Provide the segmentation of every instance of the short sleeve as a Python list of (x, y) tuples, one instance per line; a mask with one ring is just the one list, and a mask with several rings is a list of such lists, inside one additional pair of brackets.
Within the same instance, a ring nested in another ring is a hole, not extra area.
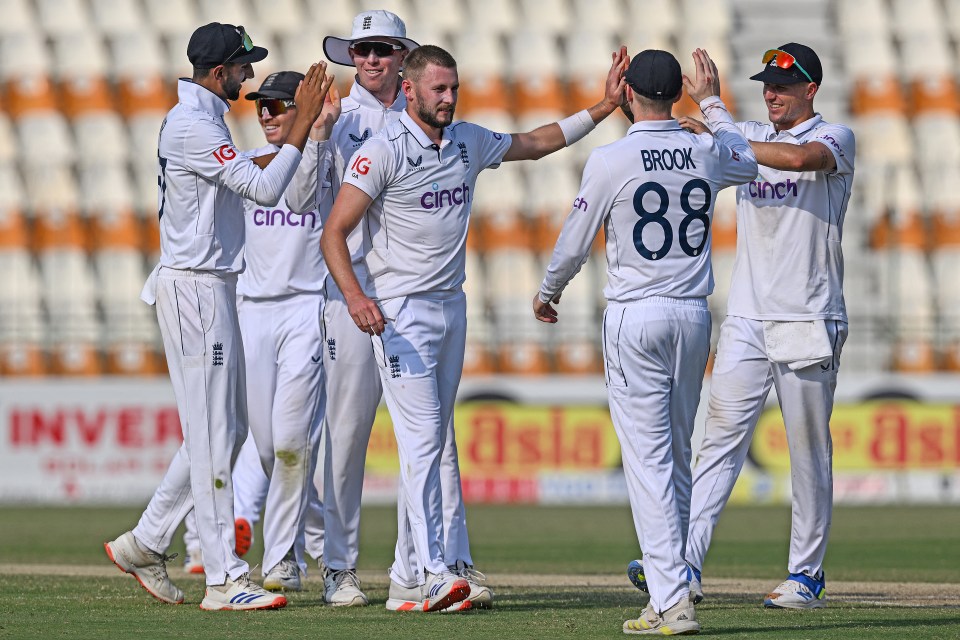
[(369, 196), (374, 199), (383, 191), (395, 173), (394, 155), (388, 142), (383, 139), (375, 138), (368, 141), (357, 150), (350, 159), (346, 167), (343, 178), (343, 183), (352, 185), (362, 190)]
[(481, 169), (495, 168), (501, 164), (503, 157), (509, 149), (512, 143), (512, 135), (494, 132), (478, 125), (468, 124), (471, 133), (474, 137)]
[(855, 138), (852, 130), (845, 126), (829, 124), (818, 128), (812, 141), (821, 142), (834, 154), (837, 167), (833, 174), (852, 174), (854, 170), (855, 146)]

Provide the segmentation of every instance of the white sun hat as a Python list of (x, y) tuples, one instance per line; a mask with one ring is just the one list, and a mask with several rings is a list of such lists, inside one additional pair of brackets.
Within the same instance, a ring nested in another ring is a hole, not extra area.
[(356, 41), (380, 37), (388, 38), (398, 41), (409, 51), (419, 47), (418, 43), (406, 37), (406, 27), (402, 19), (394, 13), (383, 10), (371, 10), (358, 14), (353, 21), (353, 29), (350, 38), (340, 38), (332, 36), (325, 37), (323, 43), (324, 53), (329, 60), (334, 63), (347, 66), (354, 66), (353, 58), (349, 50), (351, 44)]

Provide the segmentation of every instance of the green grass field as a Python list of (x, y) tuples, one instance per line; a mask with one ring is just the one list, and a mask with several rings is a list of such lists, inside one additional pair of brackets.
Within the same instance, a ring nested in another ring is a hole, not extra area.
[[(625, 564), (639, 552), (627, 507), (475, 507), (468, 512), (474, 558), (497, 593), (496, 609), (451, 616), (390, 613), (385, 610), (386, 577), (371, 578), (364, 584), (373, 606), (359, 610), (339, 610), (321, 605), (323, 584), (312, 575), (306, 592), (290, 595), (290, 606), (280, 612), (214, 613), (199, 610), (203, 580), (180, 572), (179, 558), (171, 563), (171, 576), (187, 593), (187, 605), (171, 606), (154, 602), (134, 581), (111, 566), (101, 543), (132, 527), (139, 513), (136, 509), (0, 508), (0, 638), (299, 638), (616, 638), (623, 620), (638, 615), (642, 600), (624, 576)], [(704, 635), (726, 638), (943, 638), (960, 638), (960, 509), (887, 507), (837, 508), (826, 566), (831, 605), (822, 611), (767, 611), (758, 606), (763, 593), (784, 578), (789, 526), (789, 508), (730, 508), (721, 521), (703, 576), (708, 599), (697, 608)], [(360, 569), (365, 575), (381, 576), (392, 560), (396, 526), (393, 508), (366, 508), (363, 515)], [(897, 598), (904, 583), (929, 583), (922, 598)], [(517, 575), (556, 576), (541, 586), (518, 586)], [(746, 589), (728, 580), (711, 592), (711, 579), (743, 579)], [(254, 565), (262, 552), (256, 545), (248, 558)], [(171, 551), (183, 552), (179, 538)], [(838, 582), (848, 590), (830, 588)]]

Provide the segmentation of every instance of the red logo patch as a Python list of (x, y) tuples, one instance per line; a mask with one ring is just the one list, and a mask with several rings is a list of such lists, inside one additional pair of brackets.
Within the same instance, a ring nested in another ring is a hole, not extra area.
[(367, 175), (369, 171), (370, 167), (370, 161), (367, 157), (358, 156), (352, 165), (351, 168), (353, 171), (361, 175)]
[(213, 155), (218, 162), (223, 165), (228, 161), (233, 160), (236, 156), (236, 150), (230, 145), (223, 145), (218, 150), (213, 152)]

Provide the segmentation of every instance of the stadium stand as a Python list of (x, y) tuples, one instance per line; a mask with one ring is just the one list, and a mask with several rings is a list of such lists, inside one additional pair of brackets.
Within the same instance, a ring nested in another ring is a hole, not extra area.
[[(794, 39), (811, 44), (823, 58), (826, 80), (816, 102), (825, 119), (852, 124), (858, 137), (857, 178), (845, 228), (844, 248), (851, 329), (843, 365), (850, 370), (960, 371), (960, 193), (951, 185), (960, 184), (960, 92), (957, 82), (960, 0), (808, 0), (792, 3), (757, 0), (443, 0), (374, 0), (0, 0), (0, 375), (151, 374), (162, 370), (155, 317), (136, 295), (158, 253), (156, 147), (160, 120), (175, 100), (175, 78), (189, 74), (184, 48), (193, 28), (211, 19), (242, 24), (272, 54), (256, 68), (257, 77), (284, 68), (305, 69), (322, 55), (322, 34), (346, 32), (352, 16), (364, 8), (388, 8), (405, 17), (411, 38), (447, 46), (458, 59), (462, 85), (458, 115), (499, 131), (521, 130), (593, 104), (601, 94), (610, 51), (621, 41), (634, 53), (641, 48), (664, 48), (676, 54), (686, 70), (692, 47), (707, 47), (721, 68), (724, 97), (740, 119), (766, 119), (758, 84), (749, 80), (763, 50)], [(512, 164), (484, 174), (477, 189), (467, 263), (470, 309), (466, 374), (596, 373), (603, 367), (599, 340), (605, 278), (602, 231), (581, 274), (563, 295), (561, 323), (552, 329), (534, 322), (529, 308), (558, 231), (578, 188), (580, 171), (591, 149), (621, 137), (629, 124), (616, 114), (575, 147), (535, 163)], [(720, 193), (713, 228), (717, 290), (711, 300), (715, 328), (723, 317), (736, 243), (734, 191)], [(251, 103), (240, 100), (228, 117), (239, 147), (260, 147), (263, 139)], [(336, 66), (341, 91), (347, 91), (353, 74)], [(678, 106), (679, 113), (697, 113), (689, 99)]]

